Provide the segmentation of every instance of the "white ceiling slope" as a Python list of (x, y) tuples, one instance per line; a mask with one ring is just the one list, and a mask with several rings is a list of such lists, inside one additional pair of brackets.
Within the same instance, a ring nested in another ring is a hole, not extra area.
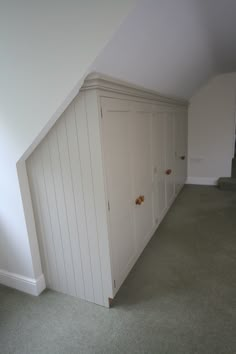
[(125, 20), (111, 40), (95, 61), (91, 70), (99, 72), (152, 89), (165, 94), (189, 99), (197, 89), (213, 75), (220, 72), (232, 71), (236, 69), (236, 35), (234, 14), (236, 14), (236, 0), (140, 0), (136, 7)]
[(236, 15), (236, 0), (201, 0), (203, 13), (205, 16), (205, 24), (208, 31), (209, 40), (211, 41), (218, 70), (221, 73), (231, 72), (236, 71), (236, 23), (235, 19)]

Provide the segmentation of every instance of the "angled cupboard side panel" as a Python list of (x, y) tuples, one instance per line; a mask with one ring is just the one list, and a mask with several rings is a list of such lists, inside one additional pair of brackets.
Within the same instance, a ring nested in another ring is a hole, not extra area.
[(38, 183), (37, 178), (37, 172), (33, 156), (28, 161), (29, 168), (28, 171), (28, 178), (31, 182), (30, 189), (32, 201), (34, 217), (35, 221), (36, 229), (39, 236), (38, 239), (39, 249), (41, 257), (42, 268), (45, 275), (45, 278), (47, 282), (47, 285), (51, 284), (52, 280), (51, 281), (52, 277), (50, 265), (48, 261), (47, 250), (47, 245), (43, 236), (44, 232), (44, 226), (42, 217), (41, 203), (41, 199), (38, 192), (39, 189), (37, 185)]
[[(101, 157), (97, 156), (99, 144), (99, 127), (98, 122), (88, 123), (84, 95), (80, 94), (68, 107), (47, 135), (27, 160), (27, 167), (35, 218), (37, 234), (39, 241), (42, 264), (48, 287), (57, 291), (76, 296), (101, 305), (108, 306), (108, 296), (112, 297), (111, 282), (109, 268), (109, 250), (103, 253), (104, 239), (108, 237), (104, 224), (104, 202), (100, 203), (104, 191)], [(93, 148), (91, 145), (97, 140)], [(110, 280), (110, 290), (108, 284)]]
[(84, 194), (82, 176), (81, 165), (81, 161), (78, 138), (77, 129), (75, 107), (74, 103), (65, 121), (68, 143), (68, 148), (70, 160), (71, 178), (71, 182), (73, 187), (74, 209), (76, 220), (77, 225), (77, 230), (79, 245), (79, 254), (81, 261), (81, 267), (83, 275), (84, 291), (83, 297), (89, 301), (93, 301), (94, 297), (92, 273), (89, 248), (89, 244), (87, 232), (86, 216), (85, 211), (85, 198)]
[(87, 115), (86, 108), (85, 95), (82, 91), (75, 100), (76, 128), (80, 153), (82, 177), (83, 188), (84, 192), (84, 197), (86, 221), (91, 267), (93, 284), (94, 298), (94, 302), (100, 304), (104, 305), (104, 300), (101, 269), (101, 262), (99, 248), (99, 238), (98, 234), (96, 212), (95, 205), (94, 190), (92, 169), (91, 162), (91, 154), (89, 141), (89, 137)]
[(102, 287), (103, 291), (104, 305), (109, 307), (109, 301), (108, 299), (113, 297), (113, 285), (111, 269), (110, 249), (108, 231), (108, 222), (107, 218), (108, 206), (106, 198), (105, 183), (104, 185), (105, 174), (103, 162), (102, 137), (102, 125), (101, 118), (102, 120), (100, 101), (96, 90), (87, 92), (85, 98), (87, 121), (89, 141), (92, 176), (94, 200), (94, 204), (96, 212), (96, 222), (98, 242), (98, 248), (100, 259)]
[(52, 172), (51, 158), (50, 154), (48, 141), (49, 137), (47, 136), (43, 144), (40, 146), (42, 162), (42, 166), (45, 182), (45, 188), (48, 207), (50, 220), (51, 229), (52, 237), (52, 242), (54, 250), (59, 282), (59, 288), (65, 293), (67, 289), (67, 283), (65, 271), (64, 257), (63, 248), (61, 240), (61, 232), (59, 223), (58, 206), (57, 208), (55, 189), (53, 177)]
[(57, 133), (58, 139), (58, 145), (61, 163), (62, 178), (63, 182), (66, 209), (68, 224), (73, 268), (75, 283), (75, 295), (84, 298), (84, 289), (83, 274), (81, 258), (81, 253), (79, 241), (77, 218), (76, 219), (75, 206), (74, 191), (72, 179), (71, 167), (67, 132), (66, 123), (70, 114), (73, 114), (73, 106), (71, 105), (64, 113), (63, 119), (60, 119), (56, 124), (55, 128)]
[(57, 132), (56, 127), (50, 131), (49, 136), (49, 147), (51, 159), (52, 167), (52, 175), (54, 180), (54, 184), (56, 193), (56, 200), (59, 222), (59, 224), (63, 249), (64, 262), (66, 271), (67, 283), (67, 293), (71, 295), (76, 295), (75, 278), (73, 266), (72, 249), (71, 245), (69, 229), (67, 213), (65, 198), (64, 185), (62, 171), (62, 165), (61, 158), (59, 150), (59, 145)]
[(57, 268), (56, 259), (50, 213), (47, 194), (46, 189), (43, 164), (42, 159), (41, 145), (37, 147), (37, 148), (31, 156), (28, 162), (28, 173), (30, 185), (33, 206), (36, 223), (37, 230), (37, 234), (39, 239), (39, 243), (41, 254), (41, 258), (43, 270), (46, 276), (46, 282), (47, 286), (55, 290), (60, 291), (59, 276)]

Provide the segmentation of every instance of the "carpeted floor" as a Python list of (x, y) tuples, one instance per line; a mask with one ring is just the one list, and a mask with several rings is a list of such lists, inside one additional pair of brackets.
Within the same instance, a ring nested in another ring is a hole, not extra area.
[(113, 308), (109, 310), (80, 300), (51, 291), (46, 291), (39, 297), (30, 296), (2, 286), (0, 288), (0, 354), (14, 354), (12, 353), (29, 354), (41, 353), (54, 354), (126, 353), (185, 354), (236, 354), (236, 192), (221, 191), (214, 187), (186, 186), (176, 201), (117, 295)]

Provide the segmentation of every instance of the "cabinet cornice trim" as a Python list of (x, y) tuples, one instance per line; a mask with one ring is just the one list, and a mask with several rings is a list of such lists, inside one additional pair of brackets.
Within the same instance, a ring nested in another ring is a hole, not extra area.
[(155, 91), (146, 89), (142, 87), (131, 84), (127, 82), (116, 79), (106, 75), (96, 73), (92, 73), (87, 76), (81, 89), (81, 91), (93, 90), (96, 89), (122, 94), (131, 96), (169, 104), (187, 107), (189, 102), (186, 100), (173, 97), (165, 95), (162, 95)]

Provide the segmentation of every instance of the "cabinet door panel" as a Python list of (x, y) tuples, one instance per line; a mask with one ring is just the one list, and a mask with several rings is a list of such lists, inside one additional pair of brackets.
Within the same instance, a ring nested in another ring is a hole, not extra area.
[(165, 125), (166, 113), (156, 113), (153, 115), (152, 128), (152, 148), (153, 170), (153, 176), (154, 198), (153, 202), (154, 214), (154, 218), (156, 225), (160, 221), (164, 213), (166, 208), (165, 187)]
[(176, 194), (180, 191), (182, 182), (181, 156), (182, 152), (183, 138), (183, 124), (181, 115), (177, 112), (175, 115), (175, 172), (176, 170), (175, 177), (175, 190)]
[(131, 133), (132, 115), (130, 111), (128, 102), (116, 99), (108, 99), (102, 98), (103, 120), (103, 129), (104, 147), (105, 163), (109, 202), (110, 206), (109, 218), (110, 222), (110, 230), (112, 253), (113, 273), (116, 279), (117, 287), (119, 287), (119, 283), (129, 266), (135, 254), (135, 241), (134, 234), (133, 215), (131, 202), (132, 198), (132, 184), (130, 160), (131, 148)]
[(175, 184), (176, 194), (178, 193), (184, 184), (186, 179), (187, 173), (187, 120), (186, 113), (184, 112), (177, 112), (175, 116), (175, 168), (176, 172), (175, 179)]
[[(132, 164), (134, 187), (134, 193), (133, 198), (134, 204), (135, 226), (135, 230), (137, 245), (139, 249), (142, 245), (150, 235), (153, 228), (153, 223), (152, 200), (153, 196), (152, 191), (152, 175), (151, 152), (151, 122), (152, 120), (151, 105), (134, 103), (133, 130), (133, 141)], [(144, 196), (144, 200), (141, 205), (135, 205), (135, 199), (140, 196)]]
[[(172, 113), (167, 113), (166, 122), (166, 134), (165, 139), (166, 149), (166, 202), (168, 207), (169, 207), (173, 200), (175, 195), (175, 187), (174, 172), (175, 174), (174, 167), (174, 118), (174, 114)], [(167, 174), (167, 170), (171, 170), (170, 174)]]
[(187, 138), (188, 140), (188, 119), (187, 114), (185, 111), (183, 114), (183, 145), (182, 156), (186, 157), (182, 161), (182, 174), (181, 172), (182, 178), (182, 185), (184, 185), (186, 181), (187, 175), (187, 152), (188, 146), (187, 148), (188, 143)]

